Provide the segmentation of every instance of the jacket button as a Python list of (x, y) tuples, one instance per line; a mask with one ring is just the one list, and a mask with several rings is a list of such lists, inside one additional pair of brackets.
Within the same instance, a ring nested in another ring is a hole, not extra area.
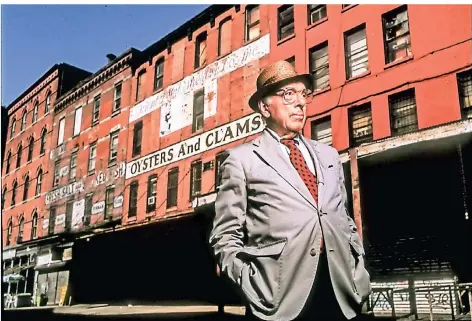
[(316, 256), (316, 249), (314, 248), (313, 247), (310, 251), (310, 255), (312, 256)]

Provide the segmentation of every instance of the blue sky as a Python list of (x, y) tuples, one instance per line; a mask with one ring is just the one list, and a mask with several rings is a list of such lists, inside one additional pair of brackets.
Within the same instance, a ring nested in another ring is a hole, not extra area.
[(111, 52), (117, 56), (132, 47), (142, 50), (161, 38), (209, 6), (204, 4), (192, 5), (159, 5), (1, 5), (1, 86), (2, 93), (1, 104), (7, 106), (51, 67), (56, 63), (65, 62), (92, 72), (96, 71), (107, 63), (106, 55)]

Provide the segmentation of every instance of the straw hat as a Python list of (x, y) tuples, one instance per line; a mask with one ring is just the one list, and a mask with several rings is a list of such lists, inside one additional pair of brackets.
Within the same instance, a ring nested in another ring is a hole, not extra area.
[(249, 105), (253, 110), (258, 111), (258, 101), (268, 93), (286, 84), (300, 81), (304, 83), (307, 89), (312, 90), (313, 84), (313, 80), (311, 74), (298, 74), (295, 70), (291, 63), (284, 60), (280, 61), (277, 61), (263, 69), (259, 75), (256, 82), (257, 88), (256, 92), (249, 98)]

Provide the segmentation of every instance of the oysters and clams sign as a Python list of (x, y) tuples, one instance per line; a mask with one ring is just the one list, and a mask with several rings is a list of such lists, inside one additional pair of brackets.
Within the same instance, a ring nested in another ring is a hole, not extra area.
[(126, 179), (128, 179), (166, 165), (182, 160), (186, 158), (238, 140), (260, 132), (264, 129), (264, 124), (262, 120), (261, 115), (257, 113), (254, 113), (237, 120), (185, 140), (157, 151), (128, 163), (126, 170)]
[(186, 120), (191, 119), (193, 99), (193, 93), (201, 88), (205, 88), (205, 103), (207, 106), (204, 117), (210, 116), (216, 112), (216, 101), (215, 97), (217, 89), (217, 79), (222, 76), (238, 69), (253, 61), (261, 58), (270, 52), (270, 35), (268, 34), (259, 39), (233, 52), (227, 56), (211, 64), (199, 71), (168, 87), (162, 91), (146, 99), (132, 108), (131, 107), (129, 119), (130, 123), (159, 108), (162, 108), (160, 126), (161, 126), (160, 135), (163, 136), (167, 135), (173, 131), (180, 129), (186, 126)]

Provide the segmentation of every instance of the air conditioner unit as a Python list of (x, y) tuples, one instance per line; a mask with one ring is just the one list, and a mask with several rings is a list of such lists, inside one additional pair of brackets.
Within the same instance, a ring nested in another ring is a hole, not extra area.
[(152, 205), (155, 204), (156, 198), (155, 196), (150, 196), (152, 197), (148, 197), (148, 205)]

